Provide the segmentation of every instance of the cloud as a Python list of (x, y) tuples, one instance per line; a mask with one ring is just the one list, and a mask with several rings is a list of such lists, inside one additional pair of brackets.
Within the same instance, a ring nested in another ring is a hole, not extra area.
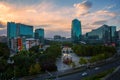
[(90, 12), (89, 11), (89, 10), (92, 6), (92, 2), (91, 2), (87, 0), (83, 1), (82, 3), (78, 3), (73, 5), (76, 9), (76, 15), (79, 16), (84, 15)]
[(112, 4), (112, 5), (107, 6), (103, 9), (105, 10), (108, 9), (108, 10), (113, 8), (116, 7), (116, 4)]
[(108, 21), (104, 20), (100, 20), (102, 21), (97, 21), (92, 24), (94, 25), (101, 25), (106, 23)]
[(90, 31), (92, 30), (90, 29), (94, 29), (97, 28), (106, 23), (107, 23), (117, 16), (117, 14), (113, 12), (107, 11), (109, 10), (97, 10), (99, 11), (95, 11), (83, 16), (79, 16), (80, 21), (81, 19), (82, 25), (82, 32), (84, 33)]
[[(68, 36), (70, 37), (71, 23), (71, 22), (74, 18), (78, 18), (81, 21), (82, 25), (82, 32), (84, 33), (101, 26), (103, 23), (107, 23), (112, 19), (119, 15), (114, 12), (109, 11), (104, 9), (100, 10), (92, 11), (91, 13), (90, 9), (91, 9), (93, 5), (92, 2), (91, 2), (87, 0), (82, 1), (84, 2), (74, 4), (71, 6), (63, 6), (61, 7), (54, 3), (52, 1), (48, 3), (48, 1), (44, 0), (39, 0), (37, 3), (33, 4), (34, 0), (30, 0), (31, 4), (25, 2), (24, 4), (23, 0), (20, 2), (22, 0), (17, 0), (17, 2), (13, 0), (12, 1), (8, 0), (6, 1), (8, 2), (1, 2), (0, 5), (0, 21), (5, 22), (10, 21), (17, 22), (21, 23), (36, 26), (33, 28), (44, 28), (45, 30), (46, 36), (49, 37), (51, 35), (58, 34), (58, 33), (63, 35)], [(2, 26), (2, 28), (0, 28), (1, 30), (5, 27)], [(109, 8), (111, 7), (112, 9), (112, 6), (109, 6)], [(28, 2), (28, 0), (26, 1)]]
[[(31, 25), (36, 26), (33, 28), (44, 28), (46, 32), (51, 30), (52, 28), (52, 31), (60, 30), (65, 31), (65, 29), (69, 29), (67, 28), (71, 29), (68, 27), (71, 27), (71, 22), (73, 14), (70, 13), (73, 12), (73, 8), (65, 7), (66, 8), (62, 7), (58, 9), (60, 10), (57, 10), (56, 7), (58, 5), (56, 5), (51, 2), (47, 3), (44, 1), (36, 5), (30, 5), (23, 8), (24, 7), (18, 7), (15, 5), (10, 5), (6, 3), (0, 3), (0, 5), (4, 6), (3, 7), (0, 7), (0, 10), (3, 9), (1, 13), (0, 11), (0, 20), (5, 22), (12, 21), (18, 23), (28, 24)], [(4, 10), (3, 8), (4, 7)]]

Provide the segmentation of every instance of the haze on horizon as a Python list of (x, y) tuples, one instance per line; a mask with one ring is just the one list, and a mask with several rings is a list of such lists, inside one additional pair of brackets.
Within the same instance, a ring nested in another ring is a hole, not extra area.
[(82, 24), (82, 32), (83, 34), (92, 30), (93, 29), (97, 28), (104, 24), (112, 25), (117, 26), (117, 29), (120, 29), (120, 0), (0, 0), (0, 35), (6, 35), (7, 31), (6, 30), (6, 24), (8, 21), (11, 22), (21, 23), (29, 25), (33, 25), (35, 29), (40, 28), (44, 28), (45, 30), (45, 37), (52, 37), (55, 35), (59, 35), (67, 37), (70, 37), (71, 33), (71, 21), (76, 18), (80, 20)]

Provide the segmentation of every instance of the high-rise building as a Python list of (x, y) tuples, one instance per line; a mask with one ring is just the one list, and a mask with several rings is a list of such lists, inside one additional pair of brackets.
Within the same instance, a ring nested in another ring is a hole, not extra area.
[(15, 23), (13, 22), (8, 22), (7, 25), (7, 38), (9, 39), (17, 37), (17, 27)]
[(15, 24), (17, 25), (17, 36), (22, 37), (29, 38), (33, 38), (33, 26), (23, 24), (19, 23)]
[[(22, 50), (23, 46), (24, 42), (25, 44), (25, 39), (28, 38), (33, 38), (33, 26), (31, 26), (19, 23), (9, 22), (7, 24), (7, 32), (8, 46), (12, 49), (16, 51), (18, 50), (18, 51)], [(17, 46), (17, 48), (14, 47)]]
[[(110, 43), (115, 42), (116, 37), (115, 39), (116, 36), (115, 33), (116, 35), (116, 26), (112, 26), (104, 25), (100, 27), (91, 31), (91, 32), (86, 33), (86, 38), (87, 36), (88, 41), (92, 42), (93, 40), (94, 43), (96, 39), (97, 42), (98, 40), (102, 42), (103, 43)], [(91, 40), (92, 40), (92, 41), (91, 41)]]
[(71, 33), (71, 37), (73, 42), (79, 42), (82, 34), (81, 26), (81, 22), (77, 19), (73, 19), (75, 20), (72, 20), (72, 26)]
[(32, 38), (33, 36), (33, 26), (31, 26), (19, 23), (9, 22), (7, 24), (7, 37), (8, 39), (20, 37), (24, 37), (23, 36), (27, 38)]
[(44, 43), (44, 29), (40, 28), (41, 29), (36, 29), (35, 32), (35, 39), (39, 39), (40, 43)]

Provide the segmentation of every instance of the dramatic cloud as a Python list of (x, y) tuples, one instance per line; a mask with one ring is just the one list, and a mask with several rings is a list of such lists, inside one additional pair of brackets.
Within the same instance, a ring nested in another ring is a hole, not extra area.
[(44, 28), (46, 32), (52, 29), (52, 31), (61, 30), (65, 31), (65, 29), (69, 29), (67, 28), (71, 27), (71, 21), (73, 18), (71, 12), (73, 12), (73, 8), (66, 8), (68, 7), (63, 8), (59, 8), (59, 10), (56, 9), (56, 6), (58, 5), (56, 5), (51, 2), (52, 3), (47, 3), (43, 1), (43, 2), (40, 3), (36, 5), (29, 6), (23, 7), (25, 8), (21, 7), (22, 8), (15, 6), (17, 5), (9, 5), (6, 3), (0, 3), (0, 11), (2, 8), (2, 12), (0, 12), (0, 20), (5, 22), (12, 21), (18, 23), (22, 23), (32, 25), (36, 27), (34, 28)]
[[(115, 4), (107, 6), (105, 4), (101, 9), (97, 9), (93, 10), (94, 7), (95, 9), (93, 2), (86, 0), (81, 1), (83, 2), (77, 3), (73, 3), (69, 6), (64, 5), (66, 6), (61, 5), (61, 6), (53, 2), (58, 0), (50, 0), (52, 1), (46, 0), (3, 0), (1, 1), (0, 2), (0, 30), (3, 30), (0, 34), (4, 34), (3, 32), (6, 27), (5, 26), (8, 21), (12, 21), (17, 23), (21, 23), (31, 25), (35, 26), (34, 27), (34, 29), (40, 28), (44, 28), (45, 30), (45, 36), (47, 37), (51, 37), (55, 35), (53, 34), (60, 34), (63, 36), (65, 36), (70, 37), (71, 33), (70, 34), (71, 26), (71, 22), (74, 18), (78, 18), (81, 21), (82, 25), (82, 32), (84, 33), (96, 28), (104, 24), (104, 23), (108, 23), (112, 21), (114, 19), (114, 23), (119, 23), (115, 18), (118, 17), (119, 11), (117, 15), (114, 11), (110, 11), (109, 9), (111, 9), (116, 6)], [(107, 7), (105, 8), (104, 8), (105, 6)], [(71, 1), (73, 0), (69, 0)]]
[(92, 7), (92, 3), (90, 1), (86, 0), (81, 3), (75, 4), (74, 3), (74, 7), (75, 7), (77, 12), (76, 13), (77, 16), (85, 15), (85, 14), (89, 13), (89, 9)]

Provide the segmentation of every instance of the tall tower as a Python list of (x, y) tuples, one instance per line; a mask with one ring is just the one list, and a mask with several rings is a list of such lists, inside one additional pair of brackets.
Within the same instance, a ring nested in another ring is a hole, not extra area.
[(79, 42), (81, 38), (82, 33), (81, 28), (81, 23), (78, 19), (74, 19), (73, 21), (72, 19), (72, 24), (71, 33), (71, 37), (73, 42)]
[(17, 27), (15, 23), (13, 22), (7, 22), (7, 35), (8, 39), (14, 38), (17, 37)]
[(40, 28), (41, 29), (36, 29), (35, 32), (35, 39), (39, 39), (40, 43), (44, 43), (44, 29)]

